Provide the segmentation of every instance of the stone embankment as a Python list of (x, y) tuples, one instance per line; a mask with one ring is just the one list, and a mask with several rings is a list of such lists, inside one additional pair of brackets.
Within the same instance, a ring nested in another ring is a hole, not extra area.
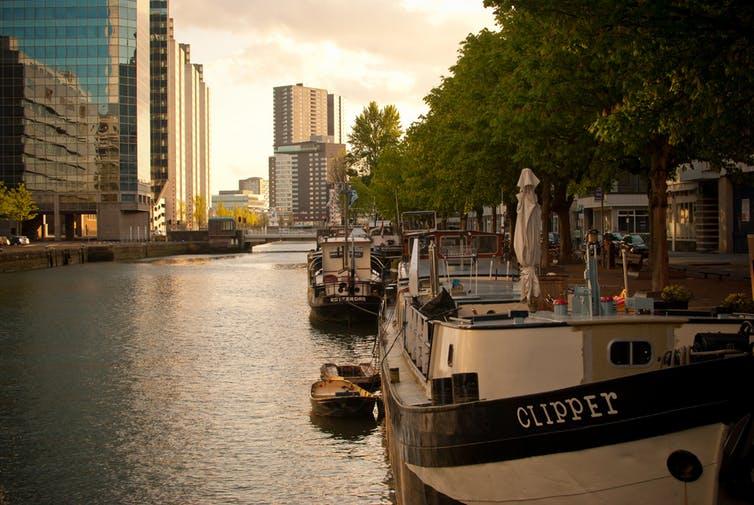
[(190, 254), (217, 254), (242, 252), (237, 246), (224, 246), (212, 245), (208, 242), (146, 242), (142, 243), (77, 244), (65, 244), (19, 246), (5, 247), (0, 250), (0, 272), (4, 273), (56, 267), (60, 266), (96, 262), (121, 261), (131, 261), (150, 258)]

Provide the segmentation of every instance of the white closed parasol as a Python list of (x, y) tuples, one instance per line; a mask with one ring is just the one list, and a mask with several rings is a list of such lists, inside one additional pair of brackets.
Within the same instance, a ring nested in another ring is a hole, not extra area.
[(535, 268), (539, 264), (541, 255), (541, 245), (540, 238), (542, 226), (541, 219), (541, 209), (534, 190), (540, 182), (530, 168), (524, 168), (521, 173), (517, 185), (520, 189), (518, 195), (517, 215), (514, 239), (514, 248), (520, 267), (520, 280), (521, 300), (531, 301), (535, 297), (540, 295), (540, 287)]

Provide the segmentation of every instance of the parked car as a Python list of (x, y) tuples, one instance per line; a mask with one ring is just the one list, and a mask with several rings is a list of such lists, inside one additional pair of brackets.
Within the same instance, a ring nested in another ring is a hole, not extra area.
[(560, 238), (558, 232), (548, 232), (548, 248), (550, 252), (551, 256), (555, 257), (559, 256), (560, 250)]
[(10, 240), (5, 236), (0, 236), (0, 247), (3, 246), (7, 246), (11, 245)]
[(28, 237), (21, 235), (11, 235), (10, 240), (10, 244), (13, 245), (29, 245), (30, 243)]
[(636, 234), (626, 234), (621, 239), (622, 243), (628, 247), (629, 252), (636, 254), (639, 254), (644, 257), (649, 257), (649, 248), (640, 235)]

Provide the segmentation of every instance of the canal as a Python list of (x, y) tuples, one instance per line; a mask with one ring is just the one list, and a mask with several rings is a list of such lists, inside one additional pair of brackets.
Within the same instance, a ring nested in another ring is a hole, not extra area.
[(371, 359), (374, 328), (351, 329), (310, 323), (306, 294), (305, 253), (266, 252), (232, 257), (177, 257), (153, 262), (89, 264), (0, 276), (0, 505), (71, 503), (103, 504), (392, 503), (390, 468), (385, 458), (382, 426), (373, 421), (335, 422), (310, 416), (308, 390), (324, 361), (357, 362)]

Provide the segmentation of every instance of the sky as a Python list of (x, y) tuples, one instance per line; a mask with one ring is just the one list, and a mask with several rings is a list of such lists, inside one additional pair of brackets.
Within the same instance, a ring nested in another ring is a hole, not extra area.
[(212, 0), (171, 0), (171, 15), (175, 20), (175, 37), (179, 42), (191, 44), (191, 62), (204, 64), (204, 75), (211, 92), (211, 191), (214, 195), (221, 189), (237, 189), (237, 179), (255, 176), (268, 178), (267, 161), (273, 150), (272, 87), (300, 83), (343, 96), (346, 104), (344, 126), (349, 133), (354, 119), (372, 99), (380, 105), (395, 104), (399, 110), (404, 128), (426, 111), (423, 99), (456, 61), (459, 43), (469, 34), (494, 25), (493, 13), (482, 6), (482, 0)]

